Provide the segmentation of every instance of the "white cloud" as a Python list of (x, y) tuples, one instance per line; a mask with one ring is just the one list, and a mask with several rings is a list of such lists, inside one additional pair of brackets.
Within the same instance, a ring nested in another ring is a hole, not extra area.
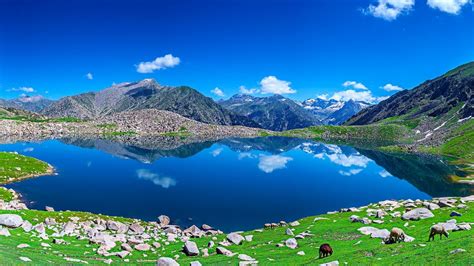
[(361, 155), (352, 155), (352, 154), (348, 156), (342, 153), (337, 153), (333, 154), (328, 154), (326, 155), (331, 161), (332, 162), (345, 167), (349, 167), (356, 166), (365, 168), (370, 161), (371, 160), (366, 157)]
[(328, 94), (320, 94), (322, 95), (318, 95), (316, 98), (327, 101), (329, 96)]
[(353, 81), (345, 81), (342, 85), (345, 87), (351, 87), (355, 89), (368, 90), (368, 88), (363, 84), (359, 82)]
[(93, 74), (89, 72), (89, 73), (86, 74), (86, 78), (89, 80), (93, 80)]
[(375, 17), (384, 19), (388, 21), (392, 21), (396, 19), (399, 15), (406, 14), (412, 10), (415, 4), (415, 0), (378, 0), (376, 5), (371, 4), (368, 8), (363, 10), (364, 14), (369, 14)]
[(389, 172), (384, 169), (384, 170), (381, 171), (380, 170), (379, 175), (384, 178), (391, 176), (392, 176)]
[(224, 97), (225, 96), (224, 92), (219, 88), (217, 87), (212, 90), (211, 91), (212, 93), (220, 97)]
[(398, 91), (405, 90), (402, 87), (388, 83), (389, 84), (384, 85), (382, 88), (387, 91)]
[(459, 13), (463, 6), (469, 2), (469, 0), (427, 0), (427, 5), (434, 9), (438, 9), (441, 11), (446, 12), (452, 14), (459, 14)]
[(239, 93), (242, 94), (254, 94), (259, 93), (259, 90), (256, 88), (252, 88), (248, 89), (244, 86), (240, 86), (239, 89)]
[(34, 150), (34, 148), (33, 147), (30, 147), (26, 148), (22, 151), (25, 152), (33, 152)]
[(137, 72), (142, 73), (152, 73), (156, 70), (171, 68), (176, 66), (180, 63), (180, 59), (179, 57), (175, 57), (171, 54), (168, 54), (162, 57), (158, 57), (154, 60), (149, 62), (140, 62), (138, 66), (137, 67)]
[(168, 177), (160, 177), (159, 175), (152, 172), (146, 169), (138, 169), (136, 172), (139, 179), (141, 179), (153, 182), (155, 184), (167, 189), (168, 188), (172, 186), (175, 186), (177, 182), (173, 179)]
[(31, 93), (35, 92), (35, 89), (31, 87), (22, 87), (18, 88), (14, 88), (7, 90), (11, 92), (16, 92), (20, 91), (22, 92)]
[(22, 94), (18, 99), (18, 101), (25, 103), (32, 103), (37, 102), (43, 99), (44, 99), (44, 97), (40, 95), (32, 96), (28, 96), (24, 94)]
[(361, 172), (364, 169), (350, 169), (349, 171), (345, 171), (341, 170), (337, 172), (342, 175), (347, 176), (355, 175)]
[(260, 155), (259, 160), (258, 168), (264, 172), (266, 173), (270, 173), (274, 171), (274, 170), (281, 169), (285, 168), (288, 162), (293, 160), (293, 158), (279, 155)]
[(218, 157), (216, 156), (220, 155), (223, 150), (223, 148), (218, 148), (214, 150), (211, 152), (211, 155), (214, 157)]
[(261, 87), (261, 93), (264, 94), (289, 94), (296, 93), (296, 90), (295, 90), (290, 87), (291, 83), (287, 81), (281, 80), (274, 76), (267, 76), (262, 79), (260, 83)]
[(372, 95), (371, 91), (356, 91), (351, 89), (349, 90), (335, 92), (334, 95), (330, 98), (339, 101), (347, 101), (351, 100), (358, 101), (362, 101), (370, 103), (374, 102), (377, 99)]

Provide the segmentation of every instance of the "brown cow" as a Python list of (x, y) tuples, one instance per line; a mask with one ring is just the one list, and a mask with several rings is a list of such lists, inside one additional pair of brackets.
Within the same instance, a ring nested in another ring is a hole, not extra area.
[(329, 244), (325, 243), (326, 244), (322, 244), (319, 249), (319, 258), (323, 258), (329, 256), (333, 254), (333, 250)]

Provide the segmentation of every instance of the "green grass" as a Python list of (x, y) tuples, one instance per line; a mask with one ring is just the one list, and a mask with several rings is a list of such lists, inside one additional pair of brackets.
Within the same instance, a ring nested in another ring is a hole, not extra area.
[(7, 189), (3, 187), (0, 187), (0, 200), (2, 200), (6, 202), (8, 202), (12, 200), (14, 196), (12, 192), (11, 192)]
[(19, 154), (7, 152), (0, 152), (0, 184), (8, 183), (17, 181), (26, 177), (35, 176), (45, 174), (51, 171), (50, 166), (46, 163), (42, 161), (38, 160), (34, 158), (24, 156)]
[(160, 134), (161, 136), (172, 137), (177, 137), (184, 138), (188, 137), (193, 134), (192, 133), (188, 131), (186, 127), (182, 126), (181, 126), (178, 131), (166, 132)]
[[(359, 213), (340, 213), (315, 216), (328, 218), (328, 220), (313, 221), (315, 217), (309, 217), (299, 220), (300, 225), (295, 227), (295, 235), (308, 230), (315, 236), (298, 240), (299, 247), (294, 250), (284, 247), (276, 247), (276, 243), (281, 243), (290, 237), (285, 234), (286, 227), (279, 227), (275, 229), (266, 229), (262, 232), (252, 231), (243, 232), (243, 235), (254, 235), (253, 241), (247, 242), (240, 246), (233, 245), (227, 248), (233, 252), (246, 254), (255, 258), (259, 261), (259, 265), (299, 265), (318, 264), (336, 260), (342, 264), (346, 261), (350, 265), (391, 265), (395, 264), (418, 265), (472, 265), (474, 261), (472, 251), (474, 247), (474, 241), (472, 237), (472, 231), (464, 231), (452, 232), (448, 239), (438, 240), (428, 242), (429, 229), (432, 224), (450, 219), (449, 215), (452, 210), (447, 207), (433, 211), (436, 217), (418, 221), (410, 221), (408, 227), (403, 226), (406, 222), (399, 218), (385, 217), (385, 223), (380, 225), (373, 224), (369, 226), (388, 229), (395, 227), (403, 228), (405, 233), (415, 238), (415, 242), (382, 245), (380, 239), (374, 239), (359, 233), (357, 229), (366, 225), (359, 223), (351, 223), (348, 218), (354, 214), (361, 216), (366, 216), (365, 210)], [(92, 264), (103, 264), (102, 260), (108, 259), (98, 255), (92, 250), (99, 245), (89, 244), (87, 240), (79, 240), (73, 237), (63, 237), (70, 245), (56, 245), (51, 243), (52, 239), (48, 240), (42, 240), (34, 237), (20, 229), (11, 229), (12, 236), (8, 237), (0, 236), (0, 257), (4, 264), (19, 263), (19, 256), (29, 257), (36, 264), (65, 263), (64, 257), (69, 257), (86, 261)], [(167, 244), (155, 252), (151, 251), (144, 252), (134, 251), (132, 255), (126, 258), (132, 263), (155, 265), (157, 258), (163, 256), (172, 257), (179, 255), (178, 262), (182, 265), (189, 265), (190, 261), (198, 260), (204, 265), (238, 265), (238, 258), (212, 254), (215, 249), (210, 250), (211, 256), (206, 258), (201, 256), (195, 257), (186, 257), (182, 252), (182, 242)], [(78, 217), (82, 220), (90, 220), (100, 217), (104, 219), (110, 219), (110, 217), (81, 212), (50, 212), (31, 210), (21, 211), (0, 211), (0, 213), (15, 213), (30, 221), (42, 221), (47, 217), (53, 217), (59, 222), (65, 222), (71, 217)], [(458, 222), (472, 222), (474, 218), (474, 203), (467, 203), (469, 209), (457, 210), (463, 217), (456, 217)], [(318, 259), (318, 248), (323, 243), (330, 243), (334, 251), (332, 256), (322, 259)], [(211, 237), (193, 239), (200, 249), (206, 248)], [(19, 243), (27, 243), (32, 247), (23, 249), (15, 248)], [(468, 251), (458, 254), (450, 254), (451, 250), (462, 248)], [(41, 242), (49, 243), (52, 248), (44, 248), (40, 246)], [(130, 222), (130, 219), (113, 217), (114, 220), (120, 220)], [(108, 257), (117, 262), (124, 262), (117, 257)], [(304, 251), (306, 255), (302, 256), (297, 255), (297, 251)], [(225, 236), (221, 234), (215, 242), (221, 241)], [(118, 247), (111, 251), (119, 251)]]
[(375, 125), (355, 126), (315, 126), (302, 129), (297, 129), (285, 131), (277, 134), (283, 136), (322, 139), (348, 139), (355, 140), (359, 139), (370, 140), (377, 140), (401, 142), (405, 140), (405, 136), (410, 132), (404, 125), (390, 124), (373, 124)]
[(137, 135), (137, 133), (133, 131), (114, 131), (110, 132), (103, 132), (102, 134), (106, 137), (111, 137), (128, 136), (133, 136)]

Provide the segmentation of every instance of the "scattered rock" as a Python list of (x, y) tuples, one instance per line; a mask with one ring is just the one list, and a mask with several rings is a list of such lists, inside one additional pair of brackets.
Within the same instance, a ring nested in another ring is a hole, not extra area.
[(160, 215), (158, 218), (158, 220), (161, 227), (166, 226), (170, 224), (170, 218), (168, 216), (164, 215)]
[(289, 225), (293, 227), (299, 226), (301, 224), (297, 221), (292, 221), (294, 222), (290, 222)]
[(141, 244), (138, 244), (134, 246), (135, 249), (139, 251), (147, 251), (151, 249), (150, 245), (145, 243)]
[(219, 254), (220, 254), (230, 257), (234, 255), (231, 251), (223, 247), (217, 247), (216, 249), (216, 253)]
[(231, 233), (227, 235), (226, 239), (232, 243), (236, 245), (240, 245), (245, 239), (240, 234), (236, 233)]
[(461, 248), (459, 248), (454, 250), (453, 250), (449, 253), (451, 254), (455, 254), (459, 253), (466, 252), (466, 250)]
[(30, 247), (30, 245), (26, 244), (20, 244), (16, 246), (18, 247), (17, 248), (21, 249)]
[(16, 228), (21, 226), (23, 224), (23, 220), (21, 217), (21, 216), (14, 214), (0, 214), (0, 225), (12, 228)]
[(190, 261), (190, 266), (202, 266), (202, 264), (198, 261), (192, 261), (191, 263)]
[(297, 248), (298, 244), (296, 239), (294, 238), (290, 238), (285, 241), (285, 245), (290, 248), (293, 249)]
[(458, 212), (454, 211), (453, 210), (450, 214), (450, 217), (458, 216), (458, 217), (462, 216), (462, 214)]
[(24, 262), (31, 262), (32, 260), (30, 258), (26, 257), (19, 257), (20, 260)]
[(320, 264), (320, 266), (338, 266), (339, 264), (339, 262), (337, 261), (331, 261), (333, 262), (323, 263), (325, 264)]
[(187, 241), (184, 246), (183, 249), (184, 253), (188, 256), (195, 256), (199, 255), (199, 250), (195, 242), (189, 241)]
[(300, 251), (296, 253), (298, 254), (296, 255), (304, 256), (305, 254), (305, 252), (304, 251)]
[(416, 220), (425, 219), (429, 218), (434, 217), (433, 213), (429, 210), (425, 208), (417, 208), (403, 214), (402, 217), (403, 220)]
[(54, 212), (55, 211), (53, 207), (47, 206), (45, 206), (45, 210), (49, 212)]
[(245, 254), (239, 254), (238, 257), (239, 260), (246, 261), (255, 261), (255, 259)]
[(285, 232), (285, 234), (290, 236), (294, 236), (294, 235), (293, 231), (289, 228), (287, 228)]
[(162, 257), (158, 259), (156, 266), (179, 266), (179, 265), (174, 259), (167, 257)]
[(8, 237), (12, 235), (11, 234), (8, 229), (9, 228), (0, 227), (0, 236), (4, 236)]

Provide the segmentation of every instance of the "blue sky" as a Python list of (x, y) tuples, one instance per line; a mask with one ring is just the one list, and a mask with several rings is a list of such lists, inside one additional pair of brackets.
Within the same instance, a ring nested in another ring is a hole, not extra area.
[(228, 97), (236, 93), (243, 85), (248, 93), (278, 93), (300, 100), (323, 94), (344, 99), (354, 97), (375, 100), (393, 94), (398, 87), (411, 88), (428, 79), (433, 78), (461, 64), (474, 60), (474, 9), (469, 0), (297, 0), (252, 1), (248, 0), (178, 1), (58, 1), (36, 1), (0, 0), (0, 98), (18, 97), (22, 93), (33, 95), (39, 94), (55, 99), (63, 96), (102, 89), (114, 83), (152, 78), (165, 85), (188, 85), (211, 97), (220, 98), (210, 91), (217, 87)]

